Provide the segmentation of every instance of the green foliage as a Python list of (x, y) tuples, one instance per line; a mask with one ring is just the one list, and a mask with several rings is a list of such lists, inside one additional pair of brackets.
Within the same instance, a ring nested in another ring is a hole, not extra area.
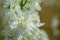
[(4, 40), (4, 37), (1, 33), (0, 31), (0, 40)]

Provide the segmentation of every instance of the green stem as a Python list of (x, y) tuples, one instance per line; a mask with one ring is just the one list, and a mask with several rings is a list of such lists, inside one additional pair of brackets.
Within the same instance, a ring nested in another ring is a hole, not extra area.
[(26, 4), (27, 0), (23, 3), (23, 0), (20, 1), (22, 2), (19, 3), (22, 10), (23, 10), (24, 5)]
[(23, 3), (23, 7), (26, 3), (28, 1), (26, 0), (24, 4)]

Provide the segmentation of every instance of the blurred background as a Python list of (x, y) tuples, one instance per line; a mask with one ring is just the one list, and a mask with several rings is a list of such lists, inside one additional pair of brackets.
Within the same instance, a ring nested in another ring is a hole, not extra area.
[(41, 10), (39, 15), (40, 15), (41, 22), (45, 22), (46, 24), (42, 27), (40, 27), (46, 31), (48, 36), (50, 40), (60, 40), (60, 0), (44, 0), (40, 5), (42, 9)]
[[(40, 15), (41, 22), (47, 23), (43, 26), (44, 27), (39, 28), (45, 30), (50, 40), (60, 40), (60, 0), (44, 0), (40, 5), (42, 9), (41, 10), (39, 15)], [(4, 25), (1, 24), (1, 23), (3, 16), (3, 10), (2, 12), (3, 8), (3, 4), (2, 0), (0, 0), (0, 31), (0, 33), (3, 28), (1, 26), (5, 26), (5, 24), (3, 22)], [(2, 38), (1, 35), (0, 38)]]

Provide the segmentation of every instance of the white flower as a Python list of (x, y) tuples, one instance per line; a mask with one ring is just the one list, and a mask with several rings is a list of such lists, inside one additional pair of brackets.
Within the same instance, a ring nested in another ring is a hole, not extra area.
[(35, 5), (35, 9), (38, 11), (42, 10), (41, 9), (40, 5), (38, 5), (40, 4), (36, 2)]
[[(44, 23), (40, 23), (40, 21), (38, 13), (36, 10), (38, 10), (38, 11), (42, 9), (40, 8), (39, 3), (42, 1), (40, 0), (27, 0), (26, 4), (23, 6), (23, 4), (18, 4), (22, 1), (25, 2), (25, 0), (5, 0), (4, 5), (5, 9), (3, 10), (7, 9), (5, 12), (5, 17), (8, 22), (8, 24), (6, 28), (4, 29), (2, 33), (4, 34), (5, 38), (4, 40), (42, 40), (44, 37), (41, 36), (45, 34), (41, 34), (41, 33), (38, 27), (42, 26), (43, 24), (44, 26)], [(20, 8), (23, 7), (23, 9)], [(24, 10), (24, 8), (25, 8), (25, 9)]]
[(11, 29), (16, 28), (17, 28), (18, 22), (19, 21), (14, 21), (10, 26)]
[(23, 36), (19, 36), (18, 39), (18, 40), (22, 40)]

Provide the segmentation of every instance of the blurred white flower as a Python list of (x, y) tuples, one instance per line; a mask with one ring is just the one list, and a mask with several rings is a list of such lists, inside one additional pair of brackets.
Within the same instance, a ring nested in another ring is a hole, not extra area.
[(15, 22), (11, 23), (10, 28), (12, 28), (10, 29), (17, 28), (18, 21), (13, 21)]
[(38, 11), (42, 10), (41, 9), (40, 4), (36, 2), (35, 5), (35, 9)]
[[(5, 11), (5, 17), (6, 19), (4, 19), (8, 21), (8, 24), (7, 27), (3, 30), (3, 34), (4, 34), (5, 38), (4, 40), (41, 40), (44, 39), (44, 37), (45, 35), (44, 34), (41, 34), (41, 32), (40, 32), (39, 28), (37, 28), (45, 24), (45, 23), (40, 23), (40, 19), (39, 19), (39, 16), (37, 11), (37, 9), (39, 12), (41, 9), (39, 5), (40, 2), (41, 2), (41, 0), (27, 0), (26, 4), (24, 6), (22, 6), (23, 7), (23, 9), (21, 9), (21, 5), (23, 5), (23, 4), (19, 4), (19, 2), (23, 1), (24, 2), (25, 0), (7, 0), (6, 2), (4, 2), (4, 6), (6, 6), (7, 5), (7, 7), (5, 7), (4, 11), (6, 9), (9, 9), (9, 11), (7, 10)], [(7, 3), (7, 1), (10, 1)], [(44, 35), (44, 36), (41, 35)], [(9, 3), (9, 2), (11, 2)], [(8, 7), (10, 7), (8, 8)], [(5, 3), (6, 3), (6, 4)]]

